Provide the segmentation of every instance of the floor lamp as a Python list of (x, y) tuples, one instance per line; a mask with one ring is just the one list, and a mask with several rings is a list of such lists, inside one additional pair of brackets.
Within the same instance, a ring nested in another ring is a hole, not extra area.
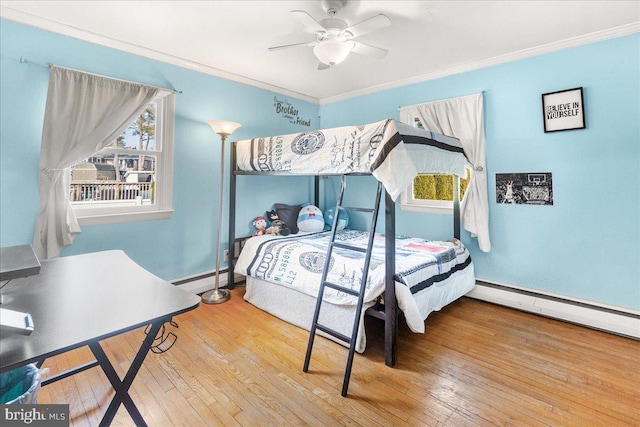
[[(220, 178), (219, 199), (218, 220), (216, 246), (216, 258), (215, 285), (214, 289), (203, 293), (201, 297), (202, 302), (209, 304), (214, 304), (226, 302), (230, 297), (230, 292), (226, 289), (219, 289), (220, 251), (221, 253), (220, 242), (222, 220), (223, 198), (224, 166), (224, 151), (226, 138), (242, 125), (238, 123), (222, 120), (211, 120), (207, 122), (211, 127), (221, 138)], [(233, 275), (233, 272), (228, 272), (229, 276)]]

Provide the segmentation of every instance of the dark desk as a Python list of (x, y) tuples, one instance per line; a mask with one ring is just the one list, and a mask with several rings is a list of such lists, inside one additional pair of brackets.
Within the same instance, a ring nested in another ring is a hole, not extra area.
[[(29, 336), (5, 333), (0, 336), (0, 373), (33, 362), (42, 363), (46, 358), (84, 346), (89, 346), (97, 360), (43, 382), (43, 385), (96, 366), (101, 367), (117, 392), (100, 425), (109, 425), (122, 402), (137, 425), (147, 425), (127, 392), (162, 325), (176, 315), (196, 308), (200, 302), (200, 297), (182, 290), (141, 268), (122, 251), (106, 251), (43, 261), (39, 275), (14, 279), (1, 290), (5, 300), (1, 307), (31, 313), (35, 327), (34, 332)], [(119, 377), (100, 346), (99, 341), (149, 324), (151, 327), (123, 380)]]

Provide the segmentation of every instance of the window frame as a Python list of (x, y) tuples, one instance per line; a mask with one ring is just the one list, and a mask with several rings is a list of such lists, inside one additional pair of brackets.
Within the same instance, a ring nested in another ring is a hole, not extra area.
[(73, 210), (80, 225), (95, 225), (155, 220), (170, 218), (174, 210), (172, 206), (173, 166), (175, 112), (175, 93), (167, 90), (159, 90), (153, 101), (156, 105), (156, 119), (155, 142), (156, 150), (142, 150), (105, 148), (99, 153), (117, 152), (121, 154), (145, 154), (156, 157), (155, 186), (154, 204), (148, 205), (106, 206), (89, 206), (71, 202)]
[[(429, 199), (416, 199), (414, 196), (415, 177), (410, 186), (401, 193), (399, 206), (400, 205), (401, 210), (406, 211), (437, 214), (441, 214), (454, 215), (454, 200), (449, 201)], [(419, 118), (412, 115), (408, 118), (410, 123), (412, 122), (414, 127), (423, 129)], [(472, 175), (473, 171), (472, 165), (468, 162), (466, 162), (465, 168), (470, 179)], [(434, 173), (432, 174), (420, 174), (423, 175), (451, 175)], [(452, 185), (454, 185), (455, 181), (454, 179)]]
[[(414, 196), (414, 189), (415, 177), (411, 185), (401, 193), (400, 202), (400, 210), (427, 213), (453, 215), (454, 209), (454, 201), (427, 199), (416, 199)], [(471, 166), (468, 163), (465, 167), (469, 175), (469, 177), (472, 172)], [(420, 174), (423, 175), (452, 175), (450, 174)]]

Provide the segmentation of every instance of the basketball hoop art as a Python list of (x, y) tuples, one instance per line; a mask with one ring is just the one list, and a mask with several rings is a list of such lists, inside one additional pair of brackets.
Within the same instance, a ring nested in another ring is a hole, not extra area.
[(515, 204), (538, 205), (553, 205), (552, 173), (510, 173), (506, 174), (496, 174), (496, 202), (500, 204)]

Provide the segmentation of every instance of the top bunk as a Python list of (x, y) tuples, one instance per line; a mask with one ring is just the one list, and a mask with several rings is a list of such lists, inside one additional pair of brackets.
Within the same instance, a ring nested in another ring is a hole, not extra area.
[(440, 173), (464, 176), (467, 162), (461, 143), (458, 139), (413, 127), (391, 119), (359, 126), (348, 126), (239, 141), (233, 143), (234, 173), (240, 175), (261, 174), (318, 175), (371, 174), (382, 183), (394, 201), (412, 182), (419, 173)]

